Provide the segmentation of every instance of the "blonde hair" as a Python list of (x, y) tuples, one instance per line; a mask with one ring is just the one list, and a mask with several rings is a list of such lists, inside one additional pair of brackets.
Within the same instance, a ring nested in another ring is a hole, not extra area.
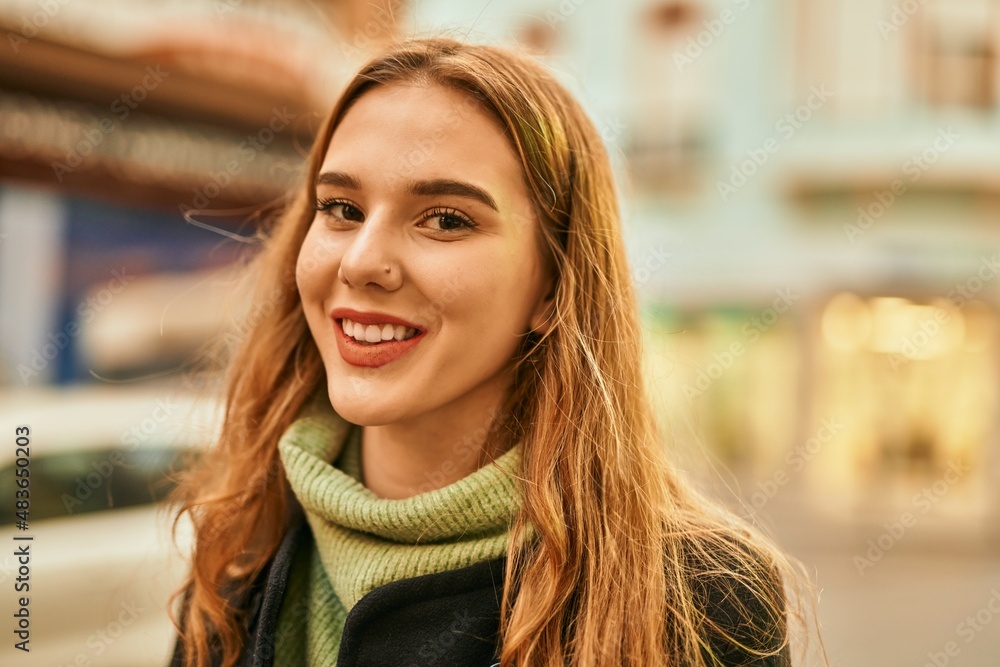
[[(370, 88), (402, 82), (441, 85), (464, 92), (504, 128), (519, 159), (555, 277), (553, 323), (543, 334), (526, 336), (513, 361), (514, 387), (490, 436), (499, 452), (524, 442), (521, 487), (523, 506), (512, 527), (501, 613), (501, 667), (584, 665), (645, 667), (718, 664), (712, 655), (730, 645), (751, 655), (775, 655), (787, 649), (786, 619), (802, 618), (784, 589), (804, 583), (790, 560), (753, 528), (699, 496), (671, 467), (644, 385), (638, 306), (624, 246), (612, 168), (598, 132), (577, 102), (538, 62), (502, 48), (437, 37), (406, 40), (364, 66), (347, 87), (320, 129), (309, 159), (305, 181), (271, 230), (253, 268), (258, 287), (256, 302), (270, 305), (248, 328), (229, 366), (222, 437), (212, 455), (183, 479), (175, 497), (196, 530), (192, 571), (178, 595), (187, 600), (177, 621), (188, 665), (205, 665), (214, 653), (226, 667), (234, 664), (243, 647), (242, 613), (228, 599), (246, 590), (274, 554), (285, 530), (290, 493), (277, 453), (277, 441), (312, 394), (325, 385), (325, 371), (305, 321), (295, 284), (295, 262), (314, 213), (315, 179), (335, 128), (353, 103)], [(740, 623), (730, 627), (711, 619), (708, 591), (718, 588)], [(535, 542), (518, 539), (530, 524), (538, 534)]]

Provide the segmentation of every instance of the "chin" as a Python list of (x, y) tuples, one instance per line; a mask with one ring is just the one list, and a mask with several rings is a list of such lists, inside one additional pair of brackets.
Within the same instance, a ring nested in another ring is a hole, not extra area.
[(350, 423), (362, 426), (379, 426), (397, 421), (404, 415), (400, 414), (384, 401), (374, 400), (365, 392), (351, 391), (349, 387), (351, 379), (341, 378), (337, 380), (331, 380), (328, 384), (328, 393), (330, 402), (335, 412)]

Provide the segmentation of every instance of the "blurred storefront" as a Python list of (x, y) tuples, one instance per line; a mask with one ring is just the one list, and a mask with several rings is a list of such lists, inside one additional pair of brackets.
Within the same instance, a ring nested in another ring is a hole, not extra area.
[[(254, 252), (261, 222), (298, 176), (319, 121), (357, 66), (379, 46), (415, 31), (516, 46), (544, 61), (581, 101), (596, 124), (617, 169), (626, 239), (642, 306), (650, 394), (676, 465), (818, 564), (826, 609), (840, 609), (828, 625), (838, 665), (922, 664), (995, 584), (1000, 542), (1000, 169), (1000, 0), (622, 0), (511, 0), (504, 2), (357, 0), (0, 0), (0, 387), (13, 394), (28, 386), (84, 384), (82, 396), (105, 384), (127, 394), (148, 378), (179, 379), (196, 350), (239, 315), (226, 308), (242, 260)], [(74, 413), (51, 412), (69, 444), (108, 421), (107, 447), (119, 448), (124, 423), (145, 423), (154, 408), (139, 405), (133, 416), (58, 396)], [(995, 665), (996, 639), (987, 631), (961, 650), (966, 664)], [(896, 565), (867, 570), (891, 548)], [(187, 428), (187, 417), (172, 413), (167, 423)], [(118, 401), (113, 390), (99, 397), (106, 406)], [(68, 661), (52, 646), (52, 662)]]
[[(748, 0), (636, 0), (624, 3), (518, 1), (493, 9), (451, 0), (401, 3), (226, 2), (102, 3), (79, 0), (49, 15), (30, 2), (7, 7), (8, 43), (0, 58), (0, 171), (6, 182), (0, 201), (0, 300), (5, 340), (4, 379), (10, 384), (137, 376), (174, 367), (220, 322), (206, 285), (224, 292), (230, 278), (221, 270), (253, 248), (254, 212), (274, 202), (295, 178), (317, 123), (347, 76), (372, 49), (399, 34), (467, 26), (459, 36), (516, 43), (545, 61), (584, 102), (619, 168), (627, 237), (646, 318), (652, 386), (669, 438), (706, 452), (751, 481), (744, 495), (799, 492), (837, 513), (881, 506), (890, 515), (955, 465), (970, 467), (936, 505), (958, 504), (966, 521), (981, 521), (1000, 504), (987, 480), (1000, 474), (1000, 431), (997, 423), (999, 266), (1000, 156), (1000, 3), (993, 0), (926, 0), (915, 10), (862, 0), (755, 3)], [(110, 257), (119, 258), (137, 287), (117, 299)], [(87, 313), (86, 333), (72, 334)]]
[(3, 342), (2, 382), (16, 386), (136, 377), (176, 368), (221, 327), (220, 286), (233, 279), (225, 269), (254, 251), (258, 222), (275, 209), (298, 176), (321, 117), (349, 74), (370, 51), (392, 35), (397, 8), (390, 3), (232, 2), (11, 2), (0, 4), (0, 20), (5, 37), (0, 53), (0, 303)]
[[(651, 350), (666, 422), (676, 434), (700, 442), (741, 473), (743, 498), (754, 512), (780, 492), (843, 519), (878, 522), (932, 505), (942, 526), (956, 523), (993, 539), (1000, 498), (991, 482), (1000, 472), (1000, 424), (997, 419), (1000, 232), (994, 224), (1000, 212), (1000, 92), (996, 56), (1000, 38), (1000, 3), (988, 0), (911, 3), (920, 11), (905, 12), (896, 4), (850, 0), (836, 3), (802, 1), (753, 6), (746, 2), (639, 2), (645, 30), (631, 57), (646, 77), (655, 71), (672, 84), (633, 111), (635, 132), (624, 149), (650, 162), (649, 146), (660, 145), (657, 170), (636, 174), (638, 249), (658, 244), (672, 252), (673, 266), (645, 281)], [(644, 141), (659, 111), (668, 110), (677, 141)], [(795, 304), (782, 315), (771, 298), (784, 292), (794, 296)]]
[[(760, 4), (747, 0), (639, 0), (613, 6), (574, 2), (525, 3), (476, 28), (498, 38), (514, 38), (551, 64), (586, 103), (623, 175), (621, 181), (634, 275), (644, 302), (651, 385), (669, 441), (692, 453), (685, 464), (712, 477), (710, 468), (734, 470), (748, 512), (762, 510), (777, 493), (846, 521), (880, 522), (931, 502), (941, 524), (957, 523), (980, 535), (995, 534), (1000, 497), (990, 481), (1000, 475), (998, 316), (1000, 312), (1000, 112), (1000, 4), (994, 0), (929, 0), (920, 3), (802, 0)], [(441, 0), (428, 4), (461, 16), (457, 3)], [(602, 35), (599, 49), (588, 36)]]

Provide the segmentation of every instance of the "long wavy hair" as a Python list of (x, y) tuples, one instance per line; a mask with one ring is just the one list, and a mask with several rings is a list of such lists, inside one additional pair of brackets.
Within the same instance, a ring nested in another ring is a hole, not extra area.
[[(333, 133), (351, 105), (372, 88), (404, 82), (446, 86), (462, 92), (500, 123), (519, 159), (535, 208), (545, 251), (556, 273), (552, 326), (539, 335), (526, 336), (512, 363), (516, 379), (501, 412), (506, 427), (493, 430), (497, 452), (523, 442), (523, 466), (518, 483), (524, 503), (511, 529), (501, 610), (501, 667), (580, 665), (646, 667), (712, 664), (711, 636), (763, 656), (787, 645), (786, 620), (802, 618), (790, 589), (806, 580), (799, 568), (756, 529), (702, 497), (673, 469), (646, 391), (639, 309), (624, 245), (613, 170), (599, 133), (574, 97), (537, 61), (500, 47), (466, 44), (443, 36), (408, 39), (362, 67), (326, 118), (313, 145), (302, 184), (270, 225), (261, 228), (263, 247), (252, 260), (253, 308), (239, 328), (225, 379), (224, 418), (217, 447), (182, 478), (173, 498), (194, 527), (191, 574), (174, 596), (185, 600), (175, 618), (187, 665), (234, 664), (244, 646), (243, 611), (231, 602), (247, 589), (273, 556), (287, 527), (292, 500), (276, 447), (279, 439), (312, 395), (325, 386), (325, 370), (305, 319), (295, 281), (297, 257), (314, 215), (315, 180)], [(699, 592), (706, 578), (722, 575), (739, 582), (754, 602), (742, 610), (739, 636), (708, 620)], [(754, 635), (776, 637), (777, 643), (754, 642)], [(536, 539), (519, 540), (533, 526)]]

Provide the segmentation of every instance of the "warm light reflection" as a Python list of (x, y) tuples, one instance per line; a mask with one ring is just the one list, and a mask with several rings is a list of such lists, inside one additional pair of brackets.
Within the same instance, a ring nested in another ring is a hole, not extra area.
[[(754, 309), (723, 308), (683, 313), (663, 311), (661, 322), (650, 330), (650, 367), (657, 401), (673, 440), (711, 449), (726, 465), (740, 468), (751, 478), (787, 471), (795, 464), (798, 481), (823, 511), (848, 514), (871, 503), (892, 507), (910, 502), (913, 492), (956, 462), (970, 462), (975, 471), (985, 455), (993, 429), (994, 406), (1000, 398), (1000, 377), (996, 372), (1000, 323), (993, 305), (972, 299), (959, 305), (937, 295), (911, 299), (891, 296), (864, 296), (846, 291), (837, 293), (819, 308), (816, 341), (806, 339), (812, 326), (800, 328), (788, 317), (761, 335), (749, 337), (744, 324), (758, 314)], [(948, 503), (965, 508), (978, 497), (972, 473), (967, 483), (948, 496)], [(807, 460), (798, 458), (807, 443), (814, 443)]]
[(964, 304), (963, 309), (964, 337), (962, 345), (962, 351), (970, 353), (983, 353), (987, 351), (998, 336), (996, 323), (989, 306), (984, 302), (977, 300), (970, 300)]
[(874, 321), (871, 349), (876, 352), (901, 355), (911, 359), (930, 359), (952, 352), (961, 345), (964, 335), (964, 325), (961, 314), (946, 301), (940, 300), (933, 305), (917, 305), (905, 299), (890, 297), (877, 297), (870, 300)]
[(844, 292), (833, 297), (829, 302), (823, 312), (821, 326), (824, 337), (827, 343), (836, 348), (845, 351), (852, 351), (866, 344), (871, 334), (872, 326), (872, 317), (868, 306), (864, 300), (852, 293)]
[[(817, 359), (812, 412), (816, 415), (834, 415), (844, 423), (840, 446), (822, 450), (822, 466), (812, 466), (810, 486), (825, 498), (837, 496), (840, 500), (828, 507), (849, 512), (855, 501), (906, 505), (913, 489), (940, 475), (952, 463), (981, 461), (988, 447), (1000, 381), (995, 370), (1000, 323), (992, 305), (972, 300), (957, 304), (939, 296), (910, 299), (892, 296), (863, 297), (844, 292), (830, 299), (822, 309), (820, 328), (824, 344)], [(969, 481), (962, 492), (950, 493), (948, 502), (965, 507), (975, 486)]]

